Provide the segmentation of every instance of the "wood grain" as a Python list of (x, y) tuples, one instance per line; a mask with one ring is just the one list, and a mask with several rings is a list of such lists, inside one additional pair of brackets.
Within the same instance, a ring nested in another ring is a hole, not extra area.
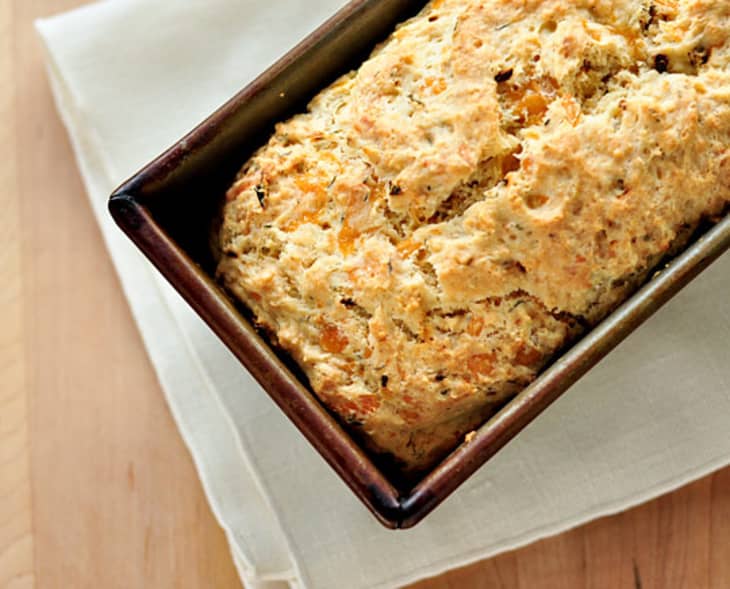
[[(0, 158), (0, 230), (3, 242), (0, 252), (0, 356), (0, 466), (0, 587), (11, 589), (28, 589), (34, 586), (33, 551), (30, 494), (27, 396), (25, 392), (24, 368), (25, 364), (22, 317), (23, 313), (21, 239), (17, 179), (17, 163), (15, 149), (4, 149), (4, 157)], [(13, 4), (5, 2), (0, 4), (0, 80), (12, 80), (17, 76), (12, 33), (14, 19)], [(14, 107), (14, 85), (2, 83), (0, 87), (0, 146), (14, 146), (18, 123), (12, 115)]]
[[(80, 5), (82, 0), (0, 0), (0, 146), (12, 146), (0, 157), (0, 519), (0, 588), (240, 588), (223, 535), (211, 516), (190, 459), (173, 424), (87, 204), (65, 134), (55, 114), (42, 67), (39, 45), (31, 25), (32, 19)], [(596, 589), (620, 587), (648, 589), (725, 589), (730, 587), (730, 468), (634, 510), (413, 586), (419, 589)]]
[(32, 407), (29, 425), (33, 442), (30, 455), (36, 583), (41, 588), (169, 588), (240, 587), (223, 534), (210, 513), (189, 456), (173, 424), (89, 208), (64, 131), (56, 115), (42, 64), (40, 45), (32, 26), (32, 19), (81, 4), (73, 0), (13, 0), (10, 28), (14, 37), (15, 113), (9, 118), (17, 122), (15, 207), (19, 209), (23, 233), (21, 259), (13, 274), (23, 274), (23, 328), (27, 395)]

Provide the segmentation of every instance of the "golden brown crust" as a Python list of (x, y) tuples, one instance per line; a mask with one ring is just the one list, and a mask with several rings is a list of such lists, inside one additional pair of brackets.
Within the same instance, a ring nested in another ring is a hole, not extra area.
[(346, 421), (357, 426), (376, 450), (391, 453), (409, 469), (429, 465), (500, 403), (526, 385), (583, 323), (595, 323), (618, 303), (674, 242), (705, 215), (717, 214), (730, 199), (730, 4), (708, 0), (440, 0), (398, 29), (357, 72), (348, 74), (316, 97), (308, 112), (279, 125), (273, 138), (248, 161), (228, 195), (220, 237), (219, 277), (304, 369), (316, 394)]

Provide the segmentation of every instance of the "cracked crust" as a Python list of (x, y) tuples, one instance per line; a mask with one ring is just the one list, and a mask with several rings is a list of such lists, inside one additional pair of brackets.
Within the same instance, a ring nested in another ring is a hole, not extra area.
[(523, 388), (581, 328), (596, 323), (629, 294), (659, 259), (704, 217), (718, 214), (730, 199), (730, 4), (707, 0), (440, 0), (436, 0), (395, 32), (358, 71), (348, 74), (314, 98), (307, 112), (278, 125), (272, 139), (247, 162), (227, 196), (220, 236), (219, 278), (305, 371), (316, 394), (344, 420), (359, 430), (375, 451), (392, 454), (407, 471), (430, 466), (505, 400)]

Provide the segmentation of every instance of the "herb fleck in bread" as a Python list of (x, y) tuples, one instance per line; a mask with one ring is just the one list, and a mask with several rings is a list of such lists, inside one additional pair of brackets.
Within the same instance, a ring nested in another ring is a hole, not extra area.
[(358, 70), (342, 78), (314, 98), (307, 112), (278, 125), (274, 136), (245, 165), (227, 196), (221, 232), (218, 276), (228, 290), (252, 310), (258, 323), (301, 365), (318, 397), (346, 422), (356, 427), (375, 451), (393, 455), (407, 471), (428, 467), (508, 398), (530, 383), (556, 352), (585, 327), (596, 323), (631, 293), (669, 249), (679, 244), (704, 217), (718, 215), (730, 200), (730, 3), (716, 0), (436, 0), (403, 25)]

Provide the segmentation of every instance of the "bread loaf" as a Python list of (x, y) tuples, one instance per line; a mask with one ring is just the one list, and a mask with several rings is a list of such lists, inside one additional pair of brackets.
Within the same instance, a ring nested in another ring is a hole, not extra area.
[(220, 237), (219, 280), (254, 313), (257, 322), (300, 364), (317, 396), (377, 452), (391, 454), (405, 470), (420, 470), (434, 463), (508, 398), (525, 387), (570, 340), (606, 315), (630, 294), (670, 249), (680, 243), (703, 218), (719, 215), (730, 201), (730, 2), (711, 0), (434, 0), (417, 16), (402, 24), (358, 70), (344, 76), (313, 99), (307, 112), (279, 124), (270, 140), (245, 165), (227, 195)]

